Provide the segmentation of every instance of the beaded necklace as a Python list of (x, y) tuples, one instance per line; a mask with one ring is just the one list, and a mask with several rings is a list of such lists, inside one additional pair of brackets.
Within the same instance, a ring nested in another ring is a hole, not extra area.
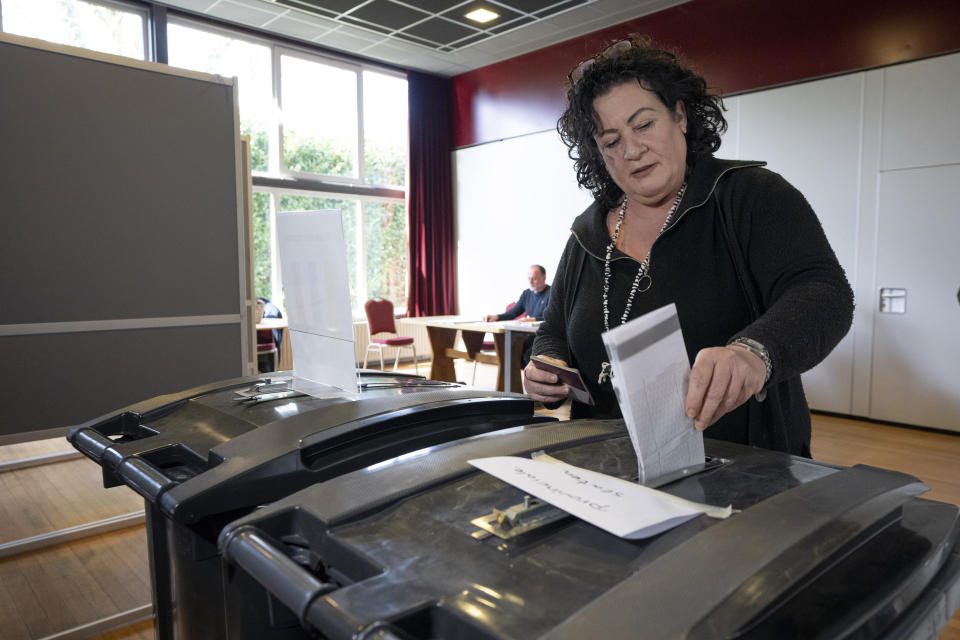
[[(602, 306), (604, 326), (606, 331), (610, 331), (609, 322), (608, 295), (611, 270), (611, 263), (612, 253), (619, 235), (627, 206), (628, 199), (625, 194), (611, 241), (607, 246), (604, 264), (604, 279), (602, 299)], [(652, 246), (640, 264), (636, 277), (633, 282), (621, 320), (621, 325), (627, 321), (636, 293), (648, 291), (653, 282), (649, 274), (650, 255), (652, 250)], [(680, 188), (664, 222), (657, 235), (657, 239), (670, 223), (678, 207), (687, 186), (685, 181)], [(601, 385), (611, 374), (611, 368), (609, 362), (603, 362), (598, 381)], [(645, 285), (641, 289), (641, 281)]]

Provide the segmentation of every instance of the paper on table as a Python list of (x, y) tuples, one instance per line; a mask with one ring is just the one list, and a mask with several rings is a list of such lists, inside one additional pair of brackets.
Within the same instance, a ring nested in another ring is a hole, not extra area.
[(532, 495), (617, 536), (630, 539), (651, 537), (676, 526), (703, 513), (715, 518), (727, 518), (732, 512), (731, 507), (720, 508), (697, 503), (615, 477), (573, 466), (547, 456), (540, 456), (534, 460), (509, 456), (502, 456), (469, 460), (470, 464)]
[(541, 320), (532, 321), (512, 320), (498, 321), (498, 324), (500, 324), (511, 329), (522, 330), (533, 332), (542, 324)]
[(612, 383), (627, 427), (637, 455), (641, 482), (693, 465), (704, 462), (703, 433), (696, 430), (691, 419), (686, 416), (684, 404), (689, 381), (690, 368), (675, 306), (671, 303), (602, 334), (613, 371)]
[(359, 392), (356, 369), (346, 252), (340, 211), (312, 211), (308, 212), (282, 212), (278, 214), (278, 240), (285, 300), (295, 366), (294, 388), (312, 395), (314, 390), (308, 382), (332, 386), (354, 394)]

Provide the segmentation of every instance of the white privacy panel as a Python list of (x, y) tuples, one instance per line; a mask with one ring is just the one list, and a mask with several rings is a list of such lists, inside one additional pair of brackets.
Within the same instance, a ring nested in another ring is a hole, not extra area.
[(547, 282), (551, 283), (573, 219), (592, 202), (591, 194), (579, 190), (572, 162), (554, 130), (455, 151), (454, 155), (456, 187), (456, 233), (458, 244), (458, 287), (459, 307), (462, 314), (476, 316), (503, 311), (506, 304), (515, 300), (528, 285), (526, 278), (530, 264), (541, 264), (548, 270)]
[(882, 169), (885, 170), (956, 163), (960, 162), (960, 127), (956, 124), (960, 112), (960, 53), (890, 67), (884, 70)]
[[(960, 431), (960, 299), (960, 252), (957, 247), (960, 236), (960, 217), (957, 213), (957, 204), (960, 200), (960, 164), (883, 173), (880, 180), (876, 287), (889, 289), (884, 312), (880, 312), (881, 300), (877, 304), (874, 332), (871, 406), (871, 418)], [(903, 299), (897, 294), (905, 290)]]
[[(740, 158), (768, 161), (768, 168), (782, 175), (803, 193), (819, 217), (829, 240), (851, 282), (855, 287), (857, 250), (859, 177), (860, 167), (863, 74), (855, 74), (745, 95), (739, 98), (736, 127), (730, 131), (735, 134)], [(847, 335), (825, 361), (804, 375), (804, 384), (811, 408), (850, 414), (854, 340), (852, 334)], [(870, 313), (869, 309), (860, 309), (857, 313)]]

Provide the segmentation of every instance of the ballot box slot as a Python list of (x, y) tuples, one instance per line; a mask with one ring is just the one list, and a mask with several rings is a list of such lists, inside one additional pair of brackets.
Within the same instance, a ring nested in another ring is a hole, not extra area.
[(516, 413), (516, 402), (504, 403), (504, 412), (495, 413), (490, 403), (454, 403), (413, 411), (399, 411), (389, 417), (373, 416), (353, 423), (340, 435), (333, 435), (330, 430), (313, 438), (305, 438), (300, 453), (302, 465), (312, 471), (334, 471), (339, 473), (346, 469), (355, 469), (406, 453), (434, 445), (523, 424), (534, 424), (556, 421), (551, 417)]

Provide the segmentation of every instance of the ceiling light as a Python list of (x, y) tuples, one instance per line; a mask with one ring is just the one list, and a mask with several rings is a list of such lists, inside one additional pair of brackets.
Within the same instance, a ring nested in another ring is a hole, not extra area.
[(480, 24), (489, 22), (499, 17), (499, 14), (484, 8), (478, 8), (464, 15), (465, 17)]

